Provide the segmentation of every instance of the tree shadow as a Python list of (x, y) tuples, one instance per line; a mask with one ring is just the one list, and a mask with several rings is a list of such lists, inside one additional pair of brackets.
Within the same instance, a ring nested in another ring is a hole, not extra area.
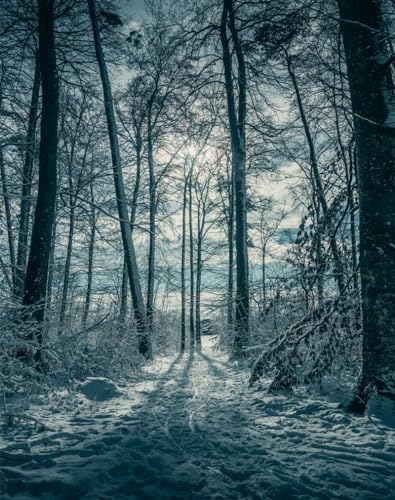
[(200, 351), (199, 350), (198, 354), (207, 364), (209, 369), (213, 376), (220, 378), (224, 378), (228, 377), (229, 374), (223, 369), (217, 365), (221, 365), (225, 367), (228, 367), (228, 365), (219, 361), (217, 361)]
[(158, 376), (159, 377), (154, 387), (154, 391), (159, 391), (163, 390), (166, 384), (176, 370), (178, 366), (182, 360), (185, 354), (186, 353), (180, 352), (177, 356), (163, 373)]

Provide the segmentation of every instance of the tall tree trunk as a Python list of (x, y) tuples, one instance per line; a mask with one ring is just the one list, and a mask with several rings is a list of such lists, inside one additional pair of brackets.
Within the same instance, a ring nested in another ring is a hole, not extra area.
[(195, 332), (194, 309), (194, 246), (193, 229), (192, 196), (192, 183), (193, 171), (191, 165), (191, 169), (189, 173), (188, 189), (189, 199), (189, 238), (190, 260), (190, 323), (190, 346), (193, 350), (195, 346)]
[(55, 259), (56, 243), (57, 221), (58, 199), (55, 204), (54, 221), (51, 240), (52, 244), (51, 245), (49, 260), (48, 268), (47, 289), (45, 308), (46, 312), (47, 312), (51, 309), (53, 296), (52, 291), (53, 280), (55, 269)]
[(266, 245), (262, 245), (262, 259), (261, 263), (262, 271), (262, 309), (263, 313), (262, 315), (263, 319), (265, 317), (266, 307), (267, 296), (266, 285)]
[(379, 0), (338, 0), (340, 15), (340, 23), (344, 44), (354, 120), (360, 207), (360, 259), (363, 329), (362, 374), (355, 398), (349, 409), (362, 412), (373, 389), (377, 389), (380, 394), (394, 398), (395, 390), (395, 274), (395, 156), (395, 127), (394, 88), (391, 72), (391, 62)]
[(155, 256), (156, 234), (156, 189), (153, 152), (153, 141), (152, 132), (153, 134), (151, 111), (151, 104), (150, 102), (147, 117), (147, 152), (148, 158), (149, 180), (149, 244), (148, 267), (147, 304), (147, 323), (151, 336), (152, 334), (153, 325), (154, 303), (155, 268)]
[(70, 204), (69, 227), (67, 247), (65, 264), (63, 276), (63, 284), (59, 317), (59, 323), (58, 334), (61, 334), (64, 326), (65, 316), (67, 304), (69, 286), (71, 261), (72, 254), (74, 233), (75, 221), (75, 201), (70, 193)]
[(36, 133), (38, 113), (40, 86), (40, 67), (38, 53), (36, 56), (34, 78), (31, 100), (29, 115), (25, 157), (22, 176), (22, 188), (20, 209), (19, 230), (16, 267), (16, 294), (21, 299), (23, 295), (24, 284), (26, 271), (26, 263), (28, 247), (29, 224), (30, 218), (34, 160)]
[(94, 40), (96, 55), (99, 67), (103, 90), (105, 107), (111, 152), (114, 176), (115, 190), (123, 244), (125, 256), (127, 264), (129, 281), (139, 342), (139, 351), (145, 358), (152, 358), (152, 352), (151, 339), (147, 328), (146, 319), (146, 315), (140, 281), (135, 252), (129, 220), (122, 171), (112, 94), (109, 78), (101, 43), (96, 11), (95, 0), (88, 0), (89, 10)]
[[(140, 128), (137, 132), (136, 145), (136, 177), (132, 197), (132, 204), (130, 220), (130, 224), (132, 235), (136, 218), (137, 208), (137, 204), (139, 195), (141, 179), (142, 146), (141, 132)], [(124, 258), (123, 269), (121, 291), (120, 317), (119, 320), (120, 326), (123, 327), (126, 318), (127, 310), (128, 295), (127, 291), (128, 287), (128, 275), (126, 261)]]
[(234, 331), (234, 255), (234, 171), (232, 163), (230, 166), (230, 176), (228, 167), (228, 192), (229, 204), (228, 227), (228, 279), (227, 302), (227, 324), (229, 332), (233, 339)]
[(196, 344), (199, 350), (201, 348), (201, 292), (202, 270), (202, 249), (203, 231), (201, 226), (202, 224), (202, 217), (200, 214), (200, 207), (198, 207), (197, 225), (198, 227), (197, 248), (196, 269), (196, 284), (195, 307), (196, 335)]
[[(223, 0), (223, 8), (220, 33), (223, 52), (223, 61), (226, 91), (228, 114), (232, 151), (232, 160), (235, 178), (235, 207), (236, 269), (237, 273), (236, 280), (236, 304), (235, 333), (233, 350), (235, 355), (241, 355), (248, 343), (249, 327), (249, 293), (248, 270), (247, 227), (246, 186), (246, 178), (245, 165), (246, 161), (245, 144), (246, 91), (246, 73), (244, 56), (235, 25), (233, 6), (233, 0)], [(238, 105), (236, 105), (233, 77), (233, 65), (227, 30), (228, 22), (233, 46), (237, 60)]]
[(181, 254), (181, 329), (180, 348), (181, 352), (185, 352), (186, 334), (186, 287), (185, 272), (186, 250), (186, 220), (187, 198), (188, 178), (186, 175), (184, 179), (183, 194), (182, 217), (182, 231)]
[(119, 319), (119, 326), (121, 330), (125, 327), (125, 323), (128, 309), (128, 273), (126, 260), (124, 258), (123, 263), (122, 271), (121, 292), (120, 296)]
[[(37, 329), (29, 331), (28, 338), (37, 340), (38, 345), (35, 357), (36, 364), (41, 365), (41, 350), (44, 314), (47, 291), (48, 266), (52, 242), (52, 237), (54, 222), (57, 185), (57, 139), (59, 99), (54, 30), (54, 0), (39, 0), (39, 55), (42, 89), (42, 108), (39, 165), (39, 176), (38, 191), (32, 235), (23, 296), (23, 305), (32, 309), (30, 313)], [(28, 320), (26, 313), (23, 317)]]
[(92, 285), (93, 277), (93, 265), (94, 251), (96, 232), (96, 211), (94, 205), (94, 197), (93, 186), (91, 183), (90, 188), (91, 207), (90, 222), (90, 233), (89, 237), (88, 260), (87, 283), (82, 323), (84, 329), (87, 325), (91, 302)]
[(315, 215), (316, 231), (315, 251), (316, 267), (316, 278), (317, 298), (318, 306), (320, 306), (324, 299), (324, 280), (325, 262), (323, 254), (322, 242), (323, 238), (322, 230), (321, 217), (321, 213), (320, 204), (318, 200), (316, 200), (316, 195), (313, 194), (313, 202)]

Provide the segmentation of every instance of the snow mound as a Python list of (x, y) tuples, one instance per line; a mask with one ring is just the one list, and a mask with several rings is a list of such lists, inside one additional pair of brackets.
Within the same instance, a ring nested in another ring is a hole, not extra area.
[(122, 393), (115, 383), (110, 380), (103, 377), (90, 377), (83, 383), (79, 387), (79, 391), (88, 399), (94, 401), (107, 401), (111, 399), (116, 398), (122, 395)]

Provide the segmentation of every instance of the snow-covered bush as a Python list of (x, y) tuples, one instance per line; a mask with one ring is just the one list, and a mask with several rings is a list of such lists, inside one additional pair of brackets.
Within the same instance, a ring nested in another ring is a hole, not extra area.
[(41, 351), (43, 361), (45, 358), (45, 368), (38, 369), (36, 354), (38, 350), (38, 344), (35, 338), (34, 325), (29, 321), (32, 311), (24, 309), (12, 303), (2, 305), (0, 312), (0, 397), (3, 403), (3, 409), (7, 409), (8, 401), (12, 399), (14, 406), (16, 401), (19, 410), (26, 408), (31, 398), (39, 393), (43, 393), (47, 391), (50, 385), (48, 375), (56, 358), (48, 349), (47, 345), (43, 345)]
[(359, 360), (361, 347), (361, 331), (355, 327), (355, 302), (350, 298), (341, 297), (333, 300), (328, 300), (318, 308), (313, 310), (292, 325), (266, 345), (256, 360), (254, 364), (250, 380), (251, 385), (265, 375), (271, 378), (270, 390), (287, 389), (303, 384), (320, 383), (325, 375), (331, 374), (355, 379), (357, 375), (355, 367), (360, 366)]
[(71, 384), (75, 381), (80, 381), (91, 376), (118, 377), (136, 369), (141, 362), (137, 349), (136, 332), (132, 321), (120, 326), (114, 318), (105, 317), (100, 319), (90, 326), (72, 331), (64, 331), (62, 335), (48, 340), (57, 353), (56, 377), (64, 383)]
[[(63, 329), (61, 335), (58, 334), (58, 325), (46, 319), (44, 327), (42, 345), (38, 345), (32, 325), (26, 319), (29, 315), (14, 303), (0, 309), (0, 397), (3, 404), (4, 413), (9, 413), (11, 408), (16, 411), (15, 402), (18, 401), (18, 413), (28, 407), (31, 400), (39, 397), (49, 397), (57, 391), (65, 389), (72, 390), (76, 384), (92, 376), (115, 378), (129, 374), (137, 369), (141, 361), (137, 348), (135, 329), (131, 321), (127, 327), (120, 328), (112, 318), (105, 317), (95, 321), (92, 325), (74, 330)], [(40, 352), (40, 363), (37, 363), (37, 352)]]

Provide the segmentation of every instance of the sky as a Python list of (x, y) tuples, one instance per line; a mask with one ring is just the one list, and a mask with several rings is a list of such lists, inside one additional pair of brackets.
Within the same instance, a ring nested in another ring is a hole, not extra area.
[(145, 10), (145, 4), (144, 0), (119, 0), (119, 4), (121, 9), (121, 11), (126, 18), (128, 18), (124, 20), (131, 21), (140, 21), (144, 18)]

